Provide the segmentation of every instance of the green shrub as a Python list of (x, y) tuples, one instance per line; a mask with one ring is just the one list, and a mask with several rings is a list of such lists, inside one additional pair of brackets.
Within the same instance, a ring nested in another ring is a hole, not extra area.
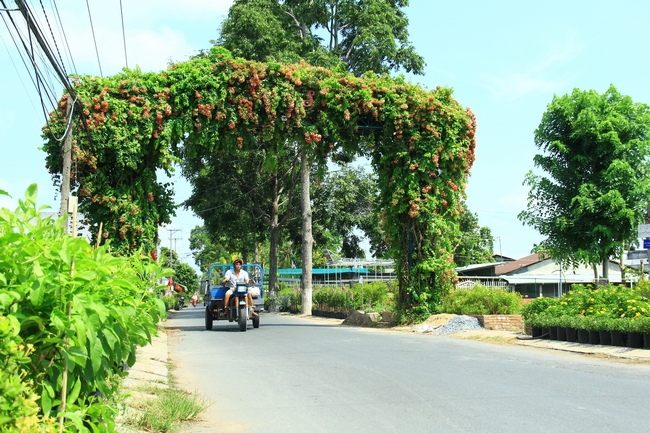
[(282, 312), (290, 311), (292, 309), (297, 310), (301, 310), (302, 302), (302, 294), (300, 288), (293, 286), (289, 286), (282, 284), (277, 294), (276, 304)]
[(521, 309), (521, 314), (524, 319), (527, 320), (545, 312), (551, 307), (556, 306), (558, 302), (556, 298), (543, 297), (539, 297), (528, 303), (523, 305)]
[[(84, 424), (103, 430), (115, 418), (116, 408), (106, 404), (117, 391), (118, 377), (124, 376), (123, 365), (131, 366), (135, 361), (135, 348), (149, 343), (158, 323), (165, 315), (164, 305), (157, 295), (160, 289), (154, 283), (160, 276), (169, 276), (144, 254), (137, 254), (132, 257), (117, 257), (109, 253), (106, 246), (94, 249), (83, 238), (72, 238), (63, 232), (63, 219), (43, 218), (35, 203), (36, 186), (32, 184), (15, 212), (0, 208), (0, 316), (21, 324), (16, 339), (31, 350), (23, 355), (30, 359), (21, 366), (22, 383), (40, 398), (36, 401), (44, 417), (59, 417), (64, 393), (67, 399), (64, 420), (65, 432), (85, 430)], [(107, 400), (98, 401), (96, 397), (98, 390)], [(67, 377), (67, 387), (63, 389), (63, 377)]]
[(317, 309), (327, 311), (347, 311), (354, 308), (355, 297), (353, 291), (339, 287), (334, 287), (320, 286), (315, 289), (312, 296), (312, 301), (316, 306)]
[(491, 315), (496, 314), (518, 314), (521, 310), (521, 294), (514, 292), (509, 292), (503, 289), (497, 288), (489, 288), (478, 285), (469, 290), (456, 290), (452, 291), (443, 298), (440, 310), (442, 313), (459, 314)]

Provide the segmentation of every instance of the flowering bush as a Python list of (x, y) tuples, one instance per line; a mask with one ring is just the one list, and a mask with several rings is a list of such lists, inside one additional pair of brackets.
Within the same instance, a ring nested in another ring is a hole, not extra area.
[[(457, 238), (468, 173), (475, 159), (476, 118), (470, 109), (462, 107), (452, 96), (452, 88), (440, 87), (429, 91), (400, 77), (378, 76), (369, 71), (360, 78), (346, 72), (298, 64), (292, 65), (266, 64), (234, 58), (223, 48), (214, 48), (205, 56), (174, 65), (158, 74), (126, 69), (116, 75), (106, 78), (79, 76), (75, 80), (76, 108), (85, 115), (75, 123), (73, 153), (76, 168), (71, 180), (79, 200), (79, 210), (87, 217), (93, 237), (98, 236), (97, 226), (103, 222), (102, 242), (111, 239), (114, 250), (126, 253), (142, 248), (151, 250), (157, 241), (157, 227), (169, 222), (175, 211), (172, 186), (158, 182), (157, 171), (172, 171), (174, 161), (237, 154), (262, 142), (270, 144), (262, 170), (274, 174), (279, 156), (285, 154), (287, 145), (297, 143), (302, 151), (324, 170), (330, 154), (341, 151), (367, 154), (378, 176), (381, 194), (376, 205), (381, 213), (381, 222), (395, 261), (399, 280), (398, 302), (402, 313), (413, 318), (426, 317), (455, 282), (452, 239)], [(68, 101), (66, 95), (44, 129), (46, 163), (56, 182), (61, 180), (60, 138), (66, 129)]]
[(549, 298), (537, 298), (525, 307), (522, 314), (528, 324), (535, 326), (570, 326), (559, 324), (570, 320), (573, 326), (590, 330), (602, 330), (617, 329), (626, 331), (630, 329), (644, 329), (650, 318), (650, 300), (648, 296), (650, 284), (647, 280), (642, 280), (633, 288), (617, 285), (600, 286), (595, 288), (590, 285), (573, 285), (571, 290), (563, 295), (559, 300), (549, 300)]

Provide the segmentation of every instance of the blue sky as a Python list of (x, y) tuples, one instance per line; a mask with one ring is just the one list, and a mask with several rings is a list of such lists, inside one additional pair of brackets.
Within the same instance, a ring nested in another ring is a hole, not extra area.
[[(533, 229), (522, 225), (515, 216), (526, 207), (527, 189), (521, 185), (537, 151), (533, 141), (533, 133), (553, 96), (569, 93), (575, 88), (596, 90), (602, 94), (611, 83), (636, 102), (650, 103), (650, 69), (648, 20), (650, 1), (562, 1), (458, 0), (452, 1), (412, 0), (406, 10), (412, 43), (427, 63), (426, 75), (409, 78), (427, 88), (443, 85), (453, 87), (455, 98), (464, 106), (473, 108), (478, 120), (476, 159), (467, 188), (469, 210), (478, 214), (481, 225), (490, 227), (495, 238), (495, 252), (516, 258), (524, 257), (542, 237)], [(44, 121), (39, 99), (6, 28), (0, 24), (0, 188), (12, 193), (13, 199), (0, 198), (0, 206), (13, 208), (30, 183), (37, 182), (39, 186), (39, 202), (58, 208), (58, 197), (45, 168), (40, 131)], [(191, 0), (182, 2), (167, 0), (122, 0), (128, 66), (157, 71), (164, 69), (170, 60), (183, 61), (217, 37), (217, 30), (231, 3), (226, 0)], [(126, 65), (118, 0), (89, 0), (103, 75), (113, 75)], [(57, 4), (77, 73), (100, 75), (85, 0), (68, 0)], [(191, 228), (200, 223), (190, 212), (180, 211), (169, 228), (182, 230), (174, 233), (172, 244), (182, 258), (190, 264), (188, 240)], [(190, 190), (182, 179), (177, 179), (177, 202), (186, 199)], [(170, 232), (163, 228), (160, 232), (162, 245), (170, 246)], [(49, 18), (53, 19), (49, 2), (44, 2)], [(14, 12), (14, 19), (22, 23), (22, 17)], [(59, 95), (62, 88), (53, 81)]]

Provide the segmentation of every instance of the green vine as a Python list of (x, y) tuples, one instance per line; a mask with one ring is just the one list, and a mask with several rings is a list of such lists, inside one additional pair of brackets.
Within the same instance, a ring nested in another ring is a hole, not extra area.
[[(451, 238), (457, 234), (467, 176), (474, 160), (476, 120), (472, 112), (456, 103), (449, 88), (426, 90), (399, 77), (378, 76), (370, 72), (361, 77), (304, 64), (283, 65), (234, 59), (228, 51), (215, 47), (207, 56), (172, 65), (167, 70), (157, 74), (126, 69), (113, 77), (77, 77), (75, 88), (88, 120), (88, 132), (79, 123), (75, 129), (74, 180), (81, 209), (93, 228), (104, 222), (104, 239), (112, 239), (112, 247), (124, 252), (154, 245), (158, 225), (169, 222), (175, 211), (171, 186), (157, 182), (156, 170), (173, 171), (172, 164), (179, 158), (202, 158), (205, 154), (229, 155), (250, 149), (255, 142), (268, 142), (272, 147), (264, 169), (273, 174), (277, 156), (284, 152), (286, 143), (298, 142), (315, 163), (324, 165), (330, 153), (339, 149), (368, 155), (378, 175), (381, 198), (377, 205), (382, 210), (382, 222), (397, 263), (400, 282), (400, 306), (416, 315), (426, 315), (454, 281)], [(44, 132), (48, 166), (55, 179), (60, 180), (60, 143), (51, 137), (62, 135), (65, 128), (66, 95)]]

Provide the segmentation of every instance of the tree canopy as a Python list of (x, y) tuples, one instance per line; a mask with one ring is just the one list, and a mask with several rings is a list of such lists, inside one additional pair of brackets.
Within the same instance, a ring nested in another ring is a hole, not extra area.
[(465, 210), (460, 219), (460, 235), (457, 241), (454, 251), (454, 261), (456, 265), (460, 267), (472, 264), (489, 263), (494, 261), (493, 254), (494, 239), (492, 235), (489, 227), (478, 225), (478, 216), (467, 209), (466, 203), (462, 203)]
[(425, 65), (423, 58), (416, 53), (408, 38), (408, 20), (403, 10), (409, 4), (408, 0), (318, 0), (314, 1), (294, 0), (235, 0), (229, 11), (228, 17), (222, 24), (219, 38), (214, 43), (231, 51), (234, 55), (248, 59), (266, 62), (295, 63), (303, 60), (312, 65), (333, 68), (342, 61), (346, 70), (358, 76), (370, 71), (380, 74), (401, 70), (421, 75)]
[(630, 97), (621, 95), (613, 85), (603, 94), (576, 89), (570, 94), (554, 97), (535, 132), (535, 144), (544, 153), (534, 156), (534, 164), (545, 174), (528, 173), (523, 184), (530, 186), (527, 209), (519, 214), (519, 219), (537, 230), (547, 238), (537, 247), (557, 259), (574, 263), (598, 264), (621, 250), (621, 245), (636, 238), (637, 223), (642, 222), (650, 194), (649, 148), (650, 109), (646, 104), (634, 103)]

